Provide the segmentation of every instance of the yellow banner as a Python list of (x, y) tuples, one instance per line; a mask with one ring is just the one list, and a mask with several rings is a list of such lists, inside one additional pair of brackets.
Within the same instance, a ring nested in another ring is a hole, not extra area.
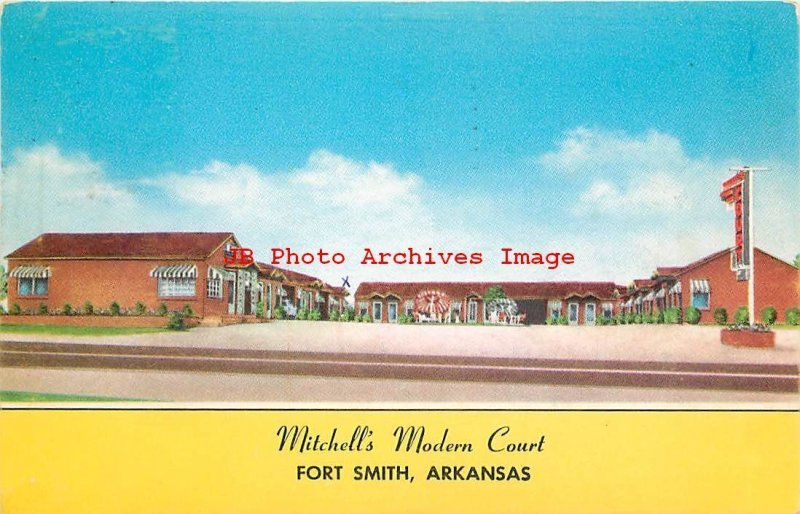
[(794, 513), (798, 511), (800, 414), (793, 412), (417, 411), (42, 411), (8, 410), (0, 412), (0, 488), (3, 514), (154, 513), (425, 513), (429, 512), (496, 513)]

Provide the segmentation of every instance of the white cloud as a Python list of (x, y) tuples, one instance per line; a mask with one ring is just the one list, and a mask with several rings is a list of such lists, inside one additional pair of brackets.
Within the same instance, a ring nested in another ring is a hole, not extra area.
[(628, 214), (633, 211), (644, 213), (656, 211), (663, 212), (689, 208), (689, 194), (685, 185), (669, 174), (665, 173), (658, 173), (638, 179), (624, 191), (615, 184), (607, 180), (596, 180), (580, 196), (574, 212), (580, 214), (590, 212), (601, 212), (605, 214)]
[(142, 215), (135, 197), (130, 191), (108, 179), (104, 173), (102, 165), (83, 154), (65, 155), (54, 145), (48, 144), (14, 152), (10, 164), (3, 169), (2, 197), (2, 249), (4, 254), (44, 231), (90, 231), (113, 230)]

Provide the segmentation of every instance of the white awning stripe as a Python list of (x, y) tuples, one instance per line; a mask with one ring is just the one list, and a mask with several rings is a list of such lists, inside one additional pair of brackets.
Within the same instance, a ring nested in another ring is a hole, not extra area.
[(48, 278), (50, 275), (50, 268), (45, 266), (18, 266), (10, 272), (9, 276), (16, 278)]
[(692, 293), (710, 293), (710, 288), (708, 280), (701, 279), (699, 280), (691, 280), (691, 287)]
[(659, 289), (655, 296), (655, 298), (664, 298), (665, 296), (665, 291), (662, 287), (662, 289)]
[(644, 301), (652, 301), (655, 297), (655, 295), (653, 291), (651, 291), (647, 293), (644, 298)]
[(682, 290), (681, 283), (682, 282), (678, 281), (670, 288), (669, 293), (672, 294), (681, 294)]
[(150, 277), (167, 278), (197, 278), (197, 269), (196, 265), (190, 264), (182, 264), (180, 265), (168, 265), (158, 266), (150, 272)]
[(235, 274), (221, 267), (213, 266), (208, 267), (208, 278), (211, 279), (228, 280), (232, 280), (235, 278)]
[(641, 296), (637, 296), (634, 301), (634, 304), (638, 305), (642, 303), (642, 296), (640, 295)]

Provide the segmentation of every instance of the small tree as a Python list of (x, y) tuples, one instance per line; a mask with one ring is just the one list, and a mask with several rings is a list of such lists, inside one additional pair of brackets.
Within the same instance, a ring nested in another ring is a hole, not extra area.
[(720, 325), (726, 325), (728, 318), (727, 310), (723, 307), (719, 307), (714, 310), (713, 318), (715, 322)]
[(7, 295), (7, 290), (8, 286), (7, 279), (7, 273), (4, 266), (0, 265), (0, 300), (6, 299)]
[(14, 303), (11, 307), (9, 311), (9, 314), (14, 315), (20, 315), (22, 311), (20, 306), (18, 303)]
[(73, 312), (73, 308), (70, 303), (65, 303), (62, 309), (63, 314), (66, 315), (71, 315)]
[(41, 302), (38, 308), (38, 314), (41, 315), (47, 315), (48, 313), (48, 309), (46, 304)]
[(110, 306), (110, 314), (113, 316), (119, 316), (120, 314), (120, 306), (118, 302), (114, 301), (113, 300)]
[(738, 325), (749, 324), (749, 312), (747, 307), (741, 306), (735, 311), (734, 318), (734, 323)]
[(135, 311), (137, 315), (144, 315), (146, 311), (146, 306), (143, 302), (139, 301), (138, 300), (135, 307)]
[(690, 324), (695, 325), (699, 323), (702, 315), (699, 309), (693, 306), (687, 308), (685, 316), (685, 321)]
[(158, 307), (156, 313), (159, 316), (166, 316), (168, 312), (168, 309), (166, 304), (165, 303), (161, 303)]
[(494, 300), (499, 299), (503, 299), (508, 298), (504, 292), (503, 288), (499, 285), (494, 285), (496, 286), (491, 286), (486, 289), (484, 295), (484, 304), (488, 305)]
[(83, 313), (86, 315), (92, 315), (94, 312), (94, 308), (92, 304), (89, 300), (86, 300), (83, 306)]
[(795, 326), (800, 324), (800, 308), (796, 307), (791, 307), (786, 310), (785, 315), (785, 319), (787, 324)]
[(182, 313), (175, 312), (170, 315), (167, 325), (167, 328), (171, 330), (185, 330), (186, 326), (185, 325), (184, 317)]
[(193, 310), (189, 304), (185, 304), (183, 307), (182, 312), (183, 316), (187, 317), (191, 317), (194, 316)]
[(777, 312), (774, 306), (765, 306), (761, 311), (761, 321), (763, 324), (770, 325), (774, 324), (777, 318)]

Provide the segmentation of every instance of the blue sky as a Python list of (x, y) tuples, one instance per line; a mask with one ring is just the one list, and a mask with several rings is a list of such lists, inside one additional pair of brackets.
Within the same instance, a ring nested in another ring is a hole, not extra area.
[[(798, 222), (798, 37), (794, 7), (783, 3), (652, 4), (122, 4), (27, 3), (6, 5), (2, 21), (2, 140), (4, 183), (3, 252), (43, 231), (229, 229), (262, 254), (275, 245), (351, 247), (353, 262), (363, 244), (396, 246), (401, 242), (469, 250), (511, 245), (540, 250), (573, 250), (582, 265), (556, 273), (499, 269), (414, 271), (449, 278), (472, 278), (468, 273), (521, 279), (590, 278), (624, 280), (628, 275), (647, 273), (658, 264), (679, 264), (730, 243), (730, 216), (715, 195), (731, 164), (769, 165), (773, 171), (763, 179), (764, 225), (758, 244), (788, 259), (800, 250), (790, 233)], [(353, 269), (366, 279), (405, 275), (408, 270)], [(680, 242), (668, 250), (657, 243), (670, 238)], [(619, 247), (632, 243), (624, 263)]]

